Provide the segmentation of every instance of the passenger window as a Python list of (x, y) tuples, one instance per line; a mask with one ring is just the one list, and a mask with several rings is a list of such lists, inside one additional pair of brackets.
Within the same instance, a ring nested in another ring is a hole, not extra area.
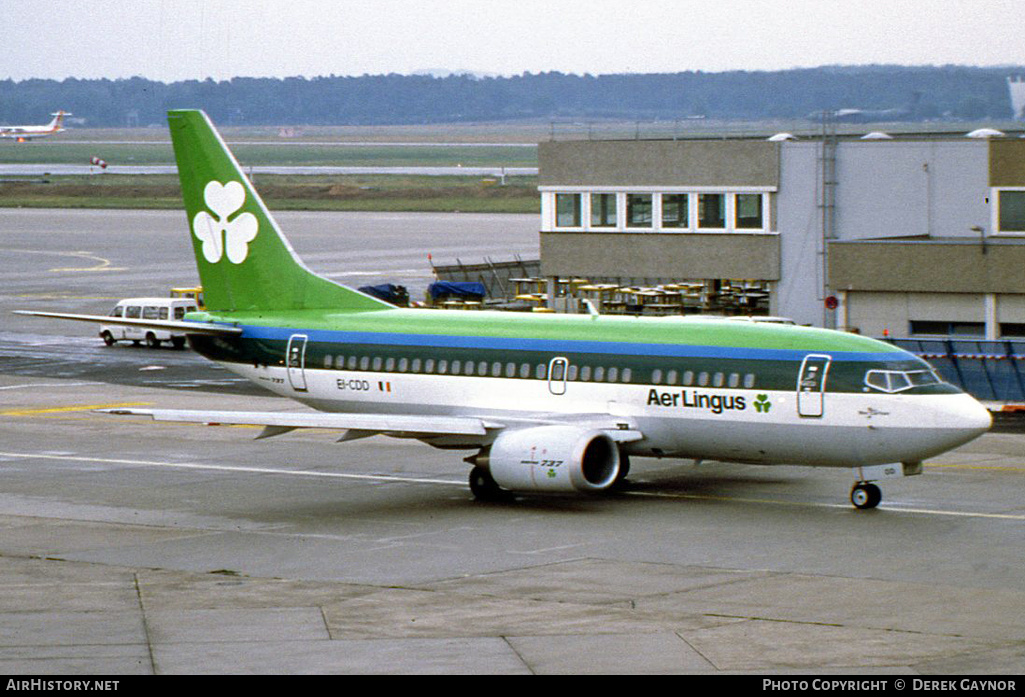
[(111, 311), (110, 316), (115, 317), (123, 317), (124, 308), (121, 306), (117, 306)]
[(652, 378), (651, 380), (653, 384), (657, 385), (661, 384), (663, 375), (662, 371), (659, 369), (654, 369), (652, 373)]
[(347, 362), (347, 368), (350, 370), (355, 370), (357, 366), (358, 358), (357, 356), (349, 356)]
[(435, 365), (435, 359), (429, 358), (424, 360), (424, 372), (431, 375), (434, 371)]
[(398, 372), (408, 372), (409, 363), (408, 358), (403, 357), (398, 360)]
[(526, 379), (530, 377), (530, 363), (522, 363), (520, 366), (519, 376)]
[(174, 320), (183, 320), (185, 312), (185, 308), (179, 306), (174, 308)]
[(516, 378), (516, 371), (517, 367), (515, 363), (511, 362), (508, 362), (505, 367), (505, 376), (508, 378)]
[(618, 368), (614, 367), (608, 368), (607, 379), (608, 382), (616, 382), (618, 378)]
[(547, 375), (547, 365), (543, 364), (537, 364), (535, 371), (536, 378), (541, 380), (546, 379)]
[(128, 306), (125, 310), (125, 318), (140, 318), (141, 314), (141, 306)]
[(449, 366), (448, 365), (448, 361), (444, 359), (439, 360), (437, 365), (439, 374), (447, 374)]
[(701, 372), (698, 376), (698, 385), (703, 387), (709, 385), (709, 373), (705, 372)]
[(755, 374), (750, 373), (745, 375), (744, 380), (744, 387), (748, 389), (754, 388), (755, 384)]
[(630, 368), (624, 368), (622, 372), (621, 382), (626, 383), (631, 383), (632, 371)]
[(380, 371), (382, 367), (382, 358), (378, 356), (373, 358), (372, 363), (372, 367), (373, 371)]
[(579, 373), (580, 381), (587, 382), (591, 380), (591, 366), (582, 366)]
[(393, 357), (389, 357), (385, 362), (385, 372), (393, 372), (395, 367), (395, 360)]
[(411, 363), (410, 370), (414, 373), (419, 373), (421, 369), (421, 358), (414, 358)]
[(728, 384), (729, 388), (735, 388), (739, 387), (740, 383), (740, 375), (737, 373), (731, 373), (729, 377)]
[(370, 358), (367, 356), (363, 356), (360, 360), (360, 369), (365, 371), (369, 369), (370, 365)]
[(502, 365), (499, 361), (494, 361), (491, 366), (491, 373), (492, 377), (502, 377)]
[(158, 314), (158, 318), (162, 320), (168, 320), (168, 308), (164, 307), (160, 307)]
[(689, 370), (684, 372), (683, 379), (683, 384), (686, 386), (691, 386), (694, 382), (694, 372)]
[(450, 366), (452, 374), (457, 375), (461, 373), (461, 368), (462, 364), (460, 360), (453, 360)]
[(331, 369), (333, 366), (333, 357), (330, 355), (324, 355), (324, 367), (327, 369)]
[(724, 373), (718, 372), (713, 375), (713, 385), (716, 387), (722, 387), (724, 383), (725, 378)]
[(670, 370), (667, 375), (666, 384), (671, 385), (676, 385), (678, 378), (678, 372), (675, 370)]
[(605, 370), (603, 366), (598, 366), (594, 368), (594, 381), (599, 382), (603, 382), (605, 375)]
[(570, 381), (576, 381), (578, 377), (578, 366), (574, 364), (570, 364), (567, 370), (567, 379)]

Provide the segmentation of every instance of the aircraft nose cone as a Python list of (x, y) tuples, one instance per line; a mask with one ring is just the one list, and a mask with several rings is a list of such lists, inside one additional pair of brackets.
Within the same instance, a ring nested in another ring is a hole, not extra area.
[(979, 402), (971, 396), (964, 394), (956, 397), (946, 404), (944, 409), (937, 416), (937, 425), (950, 434), (951, 448), (968, 442), (984, 434), (991, 428), (993, 420), (990, 412)]
[(986, 432), (992, 427), (993, 419), (991, 412), (977, 401), (973, 400), (974, 405), (966, 416), (966, 421), (967, 427), (977, 432), (977, 435), (981, 435)]

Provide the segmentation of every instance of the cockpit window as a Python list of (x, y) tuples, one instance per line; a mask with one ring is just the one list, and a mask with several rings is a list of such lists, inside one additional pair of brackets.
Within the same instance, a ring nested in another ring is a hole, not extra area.
[(916, 387), (937, 384), (941, 382), (938, 376), (931, 370), (900, 371), (892, 370), (869, 370), (866, 374), (864, 382), (868, 387), (878, 391), (893, 393), (904, 391)]

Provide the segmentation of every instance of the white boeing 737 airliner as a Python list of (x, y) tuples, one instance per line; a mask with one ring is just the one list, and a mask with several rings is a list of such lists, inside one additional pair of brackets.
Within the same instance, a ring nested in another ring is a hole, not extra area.
[(264, 387), (317, 409), (310, 413), (123, 409), (115, 413), (148, 415), (157, 420), (263, 425), (262, 438), (301, 428), (342, 429), (342, 441), (378, 434), (417, 439), (435, 447), (470, 450), (470, 487), (478, 498), (504, 497), (510, 492), (600, 492), (624, 479), (630, 458), (642, 456), (849, 468), (856, 473), (850, 500), (859, 508), (876, 507), (882, 495), (872, 480), (921, 472), (922, 461), (972, 440), (990, 428), (991, 416), (976, 400), (941, 379), (924, 360), (884, 342), (835, 331), (761, 323), (693, 318), (656, 318), (400, 309), (315, 274), (302, 264), (206, 115), (199, 111), (171, 111), (169, 119), (193, 247), (208, 308), (176, 322), (34, 312), (46, 316), (158, 327), (187, 333), (193, 350)]

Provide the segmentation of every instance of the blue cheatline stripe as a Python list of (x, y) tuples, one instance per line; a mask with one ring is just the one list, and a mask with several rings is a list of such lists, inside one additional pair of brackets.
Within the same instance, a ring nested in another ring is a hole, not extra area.
[(838, 361), (851, 362), (871, 362), (907, 360), (912, 355), (902, 350), (884, 353), (804, 350), (702, 345), (586, 341), (559, 339), (509, 338), (497, 337), (316, 330), (244, 325), (242, 338), (286, 341), (294, 334), (306, 335), (311, 342), (347, 345), (375, 345), (545, 352), (704, 358), (718, 358), (748, 360), (801, 360), (810, 353), (828, 354)]

